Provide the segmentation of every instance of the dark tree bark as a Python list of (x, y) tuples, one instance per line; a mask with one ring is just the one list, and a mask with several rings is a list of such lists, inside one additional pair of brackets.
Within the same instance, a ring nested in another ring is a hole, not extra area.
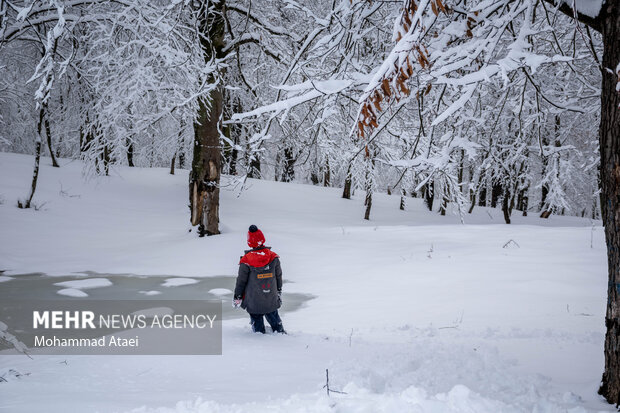
[[(192, 169), (189, 176), (189, 192), (192, 226), (198, 225), (198, 232), (199, 236), (219, 234), (219, 203), (221, 163), (220, 126), (222, 111), (222, 88), (219, 86), (211, 91), (208, 101), (200, 100), (197, 119), (194, 125), (194, 146), (192, 165)], [(202, 35), (201, 43), (207, 63), (212, 57), (223, 58), (225, 22), (222, 13), (224, 6), (224, 1), (211, 2), (197, 1), (193, 5), (198, 12), (199, 28)]]
[(178, 161), (178, 166), (181, 170), (182, 169), (185, 167), (185, 152), (184, 152), (181, 150), (178, 155), (179, 163)]
[(47, 144), (52, 162), (52, 166), (58, 168), (59, 166), (54, 153), (52, 145), (52, 140), (51, 129), (47, 113), (48, 113), (47, 104), (43, 104), (44, 116), (44, 121), (47, 143)]
[(463, 184), (462, 186), (463, 181), (464, 171), (464, 165), (465, 151), (461, 149), (461, 155), (457, 172), (458, 182), (460, 188), (462, 192), (465, 190)]
[(601, 122), (599, 132), (599, 141), (601, 161), (600, 179), (601, 183), (601, 205), (608, 255), (608, 297), (605, 323), (607, 328), (605, 343), (605, 368), (599, 393), (611, 403), (620, 404), (620, 230), (620, 94), (615, 90), (620, 78), (619, 68), (620, 60), (620, 1), (608, 1), (603, 5), (601, 30), (604, 46), (601, 97)]
[(345, 180), (344, 185), (342, 198), (347, 199), (351, 199), (352, 175), (351, 177), (351, 164), (348, 165), (348, 166)]
[(506, 189), (505, 187), (502, 202), (502, 209), (504, 217), (506, 224), (510, 224), (511, 222), (510, 216), (511, 216), (512, 209), (510, 206), (510, 193), (507, 187)]
[(290, 182), (294, 180), (295, 173), (294, 170), (294, 166), (297, 159), (294, 155), (292, 148), (286, 146), (283, 152), (284, 157), (283, 164), (283, 169), (281, 177), (281, 182)]
[(526, 188), (520, 191), (520, 209), (523, 213), (523, 216), (527, 216), (528, 209), (529, 205), (528, 188)]
[(426, 205), (430, 212), (431, 211), (433, 210), (434, 196), (434, 181), (431, 181), (424, 185), (424, 200)]
[(41, 107), (39, 114), (39, 120), (37, 126), (37, 130), (38, 136), (36, 141), (35, 150), (35, 163), (33, 172), (33, 176), (31, 184), (31, 190), (28, 198), (23, 202), (25, 203), (18, 202), (18, 206), (21, 208), (30, 208), (33, 197), (35, 193), (38, 179), (40, 163), (40, 159), (42, 142), (42, 130), (44, 114), (45, 110)]
[(448, 200), (447, 199), (445, 196), (442, 196), (442, 198), (440, 206), (440, 215), (445, 216), (446, 214)]
[(127, 146), (127, 156), (128, 166), (130, 167), (134, 167), (134, 145), (130, 138), (127, 138), (126, 142)]
[[(550, 210), (548, 213), (545, 209), (546, 201), (549, 190), (548, 184), (543, 184), (541, 188), (541, 199), (539, 207), (540, 213), (540, 218), (547, 218), (550, 214)], [(542, 172), (543, 178), (546, 172), (548, 165), (548, 157), (543, 155), (542, 160)], [(549, 145), (549, 141), (547, 137), (543, 137), (542, 141), (545, 146)]]
[(366, 194), (365, 201), (365, 205), (366, 205), (364, 218), (365, 220), (369, 220), (372, 206), (372, 190), (368, 187)]
[(487, 205), (487, 187), (486, 183), (480, 187), (479, 194), (479, 200), (478, 205), (482, 207), (486, 207)]
[(323, 185), (324, 187), (328, 187), (331, 186), (331, 171), (329, 163), (329, 159), (327, 157), (326, 162), (324, 174)]
[(401, 193), (399, 209), (401, 210), (405, 210), (406, 200), (405, 201), (406, 195), (406, 191), (403, 189), (401, 189)]
[(312, 172), (310, 176), (310, 179), (314, 186), (319, 184), (319, 178), (317, 174), (318, 173)]
[(476, 203), (476, 193), (473, 189), (471, 190), (470, 191), (470, 209), (469, 207), (468, 212), (470, 215), (473, 211), (475, 207)]
[(109, 176), (109, 169), (111, 162), (110, 153), (108, 145), (104, 145), (104, 149), (102, 154), (101, 156), (101, 160), (103, 164), (103, 167), (105, 176)]
[(491, 202), (491, 206), (492, 208), (496, 208), (498, 199), (502, 195), (502, 191), (503, 189), (501, 183), (493, 183), (492, 185)]

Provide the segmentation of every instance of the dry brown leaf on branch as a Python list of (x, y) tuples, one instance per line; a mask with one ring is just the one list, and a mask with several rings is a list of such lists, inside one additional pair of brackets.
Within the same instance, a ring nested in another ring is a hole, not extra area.
[(406, 11), (403, 15), (403, 18), (406, 24), (410, 27), (411, 23), (411, 18), (410, 20), (409, 15)]
[(377, 96), (377, 92), (375, 95), (375, 98), (373, 99), (373, 103), (378, 112), (381, 112), (382, 110), (380, 104), (380, 100)]
[(388, 98), (391, 97), (391, 90), (389, 81), (387, 79), (383, 79), (381, 86), (382, 89), (384, 93)]
[(406, 87), (404, 83), (404, 79), (399, 76), (396, 81), (398, 85), (401, 90), (405, 95), (409, 95), (410, 94), (410, 90)]
[(437, 0), (437, 4), (439, 8), (442, 12), (447, 14), (447, 10), (443, 4), (441, 0)]

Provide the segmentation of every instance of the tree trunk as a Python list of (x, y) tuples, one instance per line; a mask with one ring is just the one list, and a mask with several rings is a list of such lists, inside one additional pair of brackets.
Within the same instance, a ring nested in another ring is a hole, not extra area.
[(605, 341), (605, 368), (599, 393), (611, 403), (620, 404), (620, 310), (618, 297), (620, 293), (620, 134), (620, 95), (616, 88), (620, 78), (620, 8), (620, 1), (608, 1), (604, 4), (602, 12), (605, 17), (602, 26), (602, 34), (604, 46), (601, 97), (601, 122), (599, 132), (599, 139), (601, 159), (601, 198), (602, 218), (605, 230), (608, 258), (608, 272), (609, 278), (607, 307), (605, 323), (607, 329)]
[[(219, 234), (219, 204), (221, 160), (220, 134), (219, 130), (222, 111), (222, 104), (223, 96), (221, 85), (211, 91), (208, 101), (200, 100), (198, 114), (194, 127), (194, 146), (192, 165), (192, 169), (189, 176), (189, 192), (192, 226), (198, 225), (198, 232), (199, 236)], [(214, 3), (212, 7), (204, 2), (196, 2), (200, 13), (198, 18), (206, 64), (214, 57), (221, 58), (224, 44), (224, 19), (222, 13), (224, 1)], [(214, 77), (212, 81), (217, 82)]]
[(47, 105), (43, 103), (44, 117), (44, 122), (46, 134), (47, 144), (52, 162), (52, 166), (55, 167), (59, 167), (59, 164), (57, 162), (56, 157), (53, 150), (52, 144), (52, 140), (51, 129), (47, 113)]
[(351, 168), (351, 164), (349, 164), (347, 170), (344, 186), (342, 198), (347, 199), (351, 199), (351, 189), (352, 185)]
[(365, 204), (366, 206), (364, 218), (364, 219), (369, 221), (372, 204), (372, 189), (368, 188), (366, 193)]
[(130, 138), (127, 138), (126, 142), (127, 146), (127, 156), (128, 166), (130, 167), (134, 167), (134, 145)]
[[(252, 178), (261, 179), (261, 163), (257, 153), (253, 155), (248, 155), (248, 159), (249, 165), (248, 172), (247, 174), (248, 178)], [(250, 148), (248, 144), (246, 153), (249, 153)]]
[(468, 210), (468, 214), (471, 214), (473, 211), (475, 207), (476, 203), (476, 194), (474, 190), (470, 190), (470, 198), (471, 204), (470, 202), (470, 207)]
[(331, 172), (328, 158), (326, 158), (326, 162), (324, 174), (323, 185), (324, 187), (328, 187), (331, 186)]
[(482, 207), (486, 207), (487, 205), (487, 186), (486, 182), (480, 187), (479, 196), (479, 200), (478, 205)]
[(446, 214), (448, 200), (447, 199), (445, 196), (442, 196), (442, 198), (440, 206), (440, 215), (445, 216)]
[(284, 150), (284, 154), (283, 169), (281, 177), (281, 182), (290, 182), (294, 180), (295, 173), (294, 170), (294, 166), (297, 159), (294, 155), (292, 148), (286, 147)]
[(457, 176), (459, 187), (462, 193), (465, 189), (463, 185), (462, 186), (464, 174), (464, 163), (465, 153), (463, 149), (462, 148), (457, 172)]
[(109, 169), (111, 161), (109, 148), (107, 144), (105, 144), (102, 156), (102, 159), (104, 171), (105, 176), (109, 176)]
[(431, 211), (433, 210), (434, 196), (434, 181), (431, 181), (425, 185), (424, 188), (424, 198), (427, 208)]
[[(547, 184), (543, 184), (541, 190), (541, 198), (539, 208), (540, 213), (541, 211), (541, 217), (546, 211), (544, 210), (549, 189)], [(546, 173), (546, 170), (548, 166), (548, 157), (543, 155), (542, 160), (542, 176), (544, 177)], [(547, 138), (543, 138), (543, 143), (546, 147), (549, 143)]]
[(504, 191), (502, 203), (502, 209), (504, 217), (506, 224), (510, 224), (511, 222), (510, 216), (511, 214), (510, 200), (510, 194), (507, 188)]
[(319, 178), (317, 174), (318, 173), (312, 172), (310, 176), (310, 179), (313, 185), (318, 185), (319, 183)]
[(493, 183), (492, 185), (491, 200), (491, 206), (492, 208), (496, 208), (497, 204), (497, 202), (502, 193), (502, 185), (499, 183)]
[(17, 205), (23, 208), (30, 208), (33, 197), (35, 193), (38, 179), (39, 172), (40, 160), (42, 141), (41, 136), (42, 130), (42, 126), (44, 114), (44, 109), (41, 107), (39, 115), (39, 121), (37, 126), (37, 130), (38, 134), (36, 141), (35, 154), (35, 163), (33, 172), (33, 176), (31, 184), (31, 189), (29, 197), (25, 200), (23, 204), (19, 203)]
[(195, 141), (192, 168), (190, 175), (190, 192), (191, 224), (198, 227), (199, 236), (219, 234), (219, 202), (221, 158), (218, 127), (221, 113), (222, 101), (221, 90), (219, 86), (210, 93), (210, 101), (208, 105), (204, 102), (200, 103), (198, 122), (194, 125), (195, 131)]
[(176, 152), (175, 152), (172, 157), (170, 167), (170, 172), (168, 172), (172, 175), (176, 174), (175, 173), (176, 154)]
[(399, 209), (401, 210), (405, 210), (406, 200), (406, 191), (403, 189), (401, 189), (401, 193)]

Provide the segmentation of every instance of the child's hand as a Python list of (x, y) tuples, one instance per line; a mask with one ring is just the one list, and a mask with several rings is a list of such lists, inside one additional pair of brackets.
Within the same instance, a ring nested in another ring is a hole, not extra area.
[(233, 300), (232, 304), (233, 308), (239, 308), (241, 304), (242, 300), (243, 299), (233, 299)]

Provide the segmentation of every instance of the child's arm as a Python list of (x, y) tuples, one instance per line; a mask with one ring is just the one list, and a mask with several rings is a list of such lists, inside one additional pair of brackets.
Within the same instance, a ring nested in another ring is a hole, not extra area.
[(234, 299), (239, 299), (243, 298), (245, 290), (247, 284), (250, 271), (248, 265), (244, 264), (240, 264), (239, 267), (238, 276), (236, 281), (236, 285), (234, 295)]
[(276, 258), (275, 263), (275, 271), (277, 287), (277, 290), (280, 291), (282, 290), (282, 271), (279, 258)]

